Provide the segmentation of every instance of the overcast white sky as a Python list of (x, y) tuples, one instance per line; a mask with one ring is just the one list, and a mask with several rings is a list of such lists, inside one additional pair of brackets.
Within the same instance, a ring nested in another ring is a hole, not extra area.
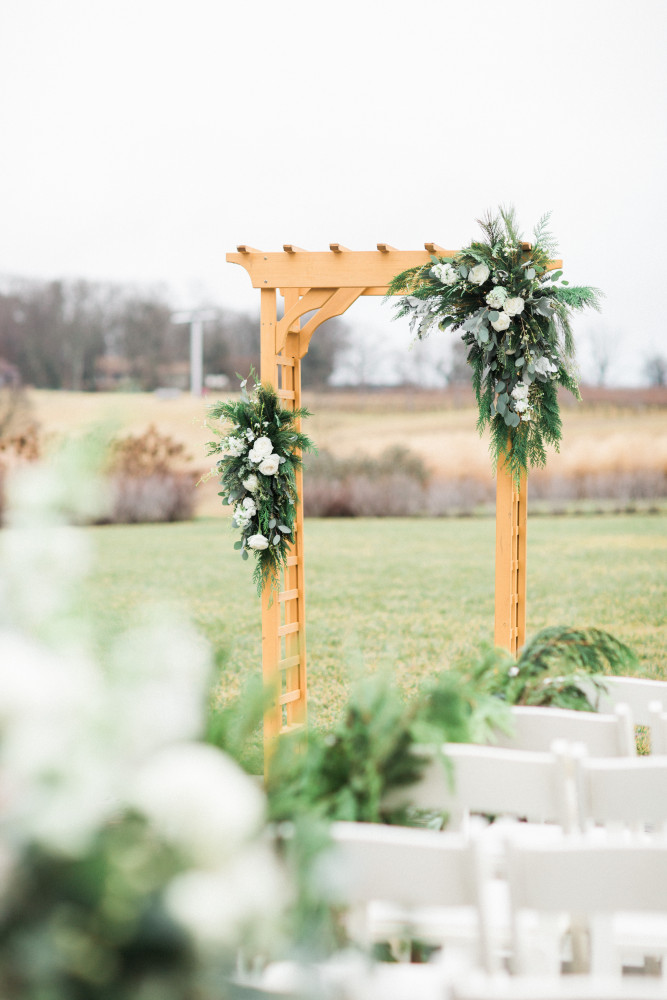
[[(612, 381), (637, 382), (647, 353), (667, 350), (661, 289), (665, 284), (666, 183), (667, 3), (662, 0), (562, 0), (545, 5), (531, 0), (353, 0), (273, 0), (1, 0), (0, 22), (0, 274), (46, 277), (71, 276), (167, 284), (179, 306), (197, 305), (206, 298), (231, 307), (255, 309), (258, 301), (244, 270), (225, 263), (224, 254), (242, 242), (267, 250), (289, 242), (314, 250), (336, 240), (353, 249), (373, 248), (379, 240), (410, 250), (430, 239), (454, 250), (476, 234), (475, 217), (501, 202), (515, 204), (527, 230), (549, 208), (570, 281), (598, 285), (607, 293), (604, 313), (577, 322), (582, 366), (586, 367), (591, 334), (614, 338)], [(408, 330), (388, 325), (390, 310), (376, 299), (357, 303), (345, 318), (377, 337), (408, 346)]]

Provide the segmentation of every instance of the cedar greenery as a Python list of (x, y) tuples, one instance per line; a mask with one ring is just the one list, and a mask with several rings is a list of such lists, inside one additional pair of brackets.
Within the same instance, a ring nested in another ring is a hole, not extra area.
[(633, 675), (639, 666), (637, 656), (629, 647), (609, 633), (596, 628), (576, 628), (565, 626), (551, 626), (539, 631), (523, 648), (517, 661), (508, 652), (498, 649), (488, 649), (472, 664), (460, 665), (457, 669), (463, 683), (469, 683), (484, 693), (517, 705), (547, 706), (575, 710), (596, 710), (596, 695), (605, 690), (604, 674)]
[(601, 292), (597, 288), (570, 286), (560, 272), (547, 269), (558, 248), (548, 228), (550, 214), (544, 215), (533, 229), (533, 245), (523, 243), (514, 208), (500, 208), (497, 214), (488, 213), (478, 221), (485, 239), (472, 242), (450, 260), (432, 255), (431, 263), (407, 270), (393, 278), (387, 295), (400, 295), (395, 319), (409, 315), (411, 330), (422, 340), (434, 328), (459, 332), (468, 349), (468, 361), (472, 369), (472, 382), (479, 408), (478, 431), (490, 425), (493, 466), (504, 459), (517, 482), (529, 466), (542, 467), (546, 462), (546, 447), (551, 444), (558, 450), (562, 434), (557, 391), (558, 384), (580, 398), (574, 363), (574, 347), (570, 316), (573, 311), (600, 307)]
[[(241, 539), (234, 544), (246, 561), (251, 550), (257, 559), (253, 575), (259, 597), (264, 586), (277, 587), (280, 568), (285, 566), (293, 538), (298, 497), (295, 474), (302, 464), (300, 452), (315, 449), (311, 440), (298, 429), (298, 422), (311, 414), (304, 408), (289, 410), (282, 407), (273, 386), (260, 384), (252, 368), (249, 376), (255, 384), (251, 393), (247, 389), (247, 379), (242, 380), (240, 400), (221, 401), (210, 406), (208, 427), (216, 436), (216, 440), (207, 443), (207, 454), (220, 456), (212, 473), (220, 476), (222, 503), (233, 507), (233, 526), (241, 531)], [(211, 423), (213, 419), (230, 427), (227, 433)]]

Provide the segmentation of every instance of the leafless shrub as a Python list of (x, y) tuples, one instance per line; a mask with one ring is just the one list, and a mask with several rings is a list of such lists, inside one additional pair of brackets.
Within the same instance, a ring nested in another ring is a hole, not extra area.
[(104, 523), (138, 523), (188, 520), (193, 517), (195, 504), (194, 486), (197, 475), (183, 467), (192, 458), (186, 454), (186, 446), (167, 435), (163, 435), (152, 425), (142, 435), (128, 435), (112, 444), (108, 468), (108, 473), (111, 495), (110, 511)]
[(28, 425), (19, 432), (0, 437), (0, 525), (2, 525), (5, 507), (5, 489), (7, 478), (13, 469), (37, 460), (41, 457), (42, 445), (38, 427), (34, 423)]

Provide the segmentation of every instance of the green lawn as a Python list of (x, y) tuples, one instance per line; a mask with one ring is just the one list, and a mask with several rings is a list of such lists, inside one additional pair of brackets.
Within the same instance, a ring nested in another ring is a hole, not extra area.
[[(493, 638), (494, 522), (490, 519), (310, 520), (306, 526), (307, 632), (311, 721), (326, 726), (344, 704), (349, 680), (356, 670), (390, 666), (408, 693), (428, 674), (447, 666), (456, 655)], [(98, 564), (85, 592), (88, 608), (100, 621), (102, 638), (110, 638), (134, 619), (138, 606), (148, 600), (175, 601), (189, 609), (190, 616), (220, 654), (222, 697), (235, 694), (247, 673), (260, 669), (260, 609), (250, 579), (250, 568), (232, 548), (234, 534), (223, 521), (212, 519), (180, 524), (89, 528), (98, 549)], [(633, 646), (642, 660), (642, 672), (650, 676), (666, 676), (667, 536), (664, 516), (533, 517), (529, 525), (528, 635), (548, 624), (591, 625), (606, 629)]]

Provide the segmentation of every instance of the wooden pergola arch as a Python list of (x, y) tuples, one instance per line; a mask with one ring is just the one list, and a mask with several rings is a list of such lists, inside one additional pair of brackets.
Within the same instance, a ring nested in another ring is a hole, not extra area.
[[(307, 352), (312, 335), (323, 322), (341, 314), (361, 296), (387, 294), (389, 282), (395, 275), (411, 267), (428, 263), (432, 254), (453, 259), (458, 251), (448, 251), (434, 243), (424, 243), (424, 250), (402, 251), (380, 242), (375, 251), (353, 251), (333, 242), (328, 252), (310, 252), (286, 243), (280, 252), (263, 252), (242, 244), (225, 258), (245, 268), (261, 296), (261, 382), (273, 385), (285, 408), (301, 407), (301, 359)], [(297, 510), (295, 538), (277, 599), (272, 600), (266, 588), (262, 598), (262, 658), (264, 683), (276, 693), (264, 719), (265, 754), (270, 754), (272, 741), (279, 735), (305, 726), (307, 717), (306, 630), (303, 531), (303, 507), (301, 498)], [(526, 542), (527, 484), (524, 476), (518, 489), (505, 467), (498, 468), (496, 497), (495, 644), (516, 654), (525, 641), (526, 602)], [(283, 294), (284, 317), (277, 319), (277, 293)], [(302, 475), (296, 480), (300, 499), (303, 495)], [(562, 267), (562, 261), (551, 261), (549, 269)], [(312, 313), (310, 317), (301, 327), (301, 318)]]

